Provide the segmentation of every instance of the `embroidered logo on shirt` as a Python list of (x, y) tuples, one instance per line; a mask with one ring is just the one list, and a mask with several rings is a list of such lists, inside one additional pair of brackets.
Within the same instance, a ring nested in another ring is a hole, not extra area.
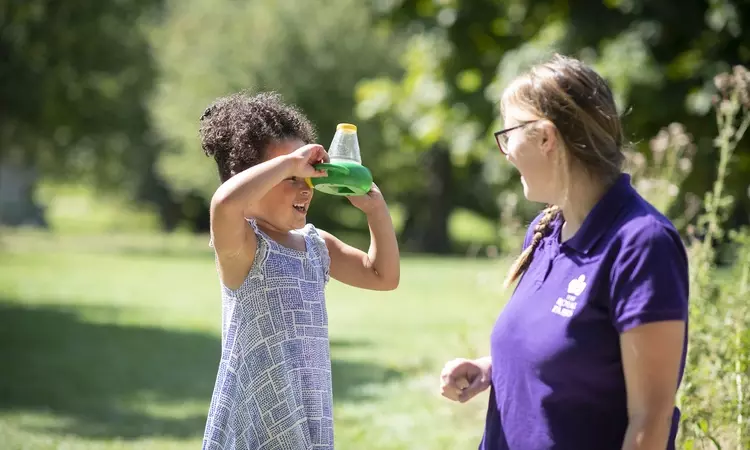
[(563, 317), (571, 317), (577, 306), (577, 298), (585, 289), (587, 284), (585, 281), (586, 276), (582, 274), (578, 278), (571, 280), (568, 286), (566, 298), (559, 297), (556, 302), (551, 311), (552, 313), (557, 314)]
[(581, 295), (585, 288), (587, 284), (585, 281), (586, 277), (582, 274), (576, 279), (571, 280), (568, 286), (568, 293), (577, 296)]

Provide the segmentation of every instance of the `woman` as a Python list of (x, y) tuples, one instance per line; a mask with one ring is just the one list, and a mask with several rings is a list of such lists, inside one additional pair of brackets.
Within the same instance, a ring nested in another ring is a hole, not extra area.
[(464, 403), (490, 386), (490, 397), (481, 450), (589, 449), (674, 449), (679, 413), (674, 400), (684, 368), (687, 337), (688, 297), (688, 261), (682, 241), (672, 224), (631, 187), (629, 176), (621, 172), (623, 133), (611, 91), (600, 75), (579, 61), (558, 55), (514, 80), (502, 96), (501, 107), (505, 128), (494, 135), (507, 160), (519, 170), (526, 198), (550, 205), (529, 226), (521, 255), (511, 267), (505, 286), (518, 281), (515, 291), (498, 318), (491, 334), (490, 356), (474, 360), (457, 359), (447, 363), (440, 378), (443, 396)]

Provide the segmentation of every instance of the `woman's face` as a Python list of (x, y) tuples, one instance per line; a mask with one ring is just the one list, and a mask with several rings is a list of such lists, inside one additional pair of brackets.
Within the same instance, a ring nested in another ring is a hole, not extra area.
[(507, 132), (507, 143), (505, 147), (506, 158), (520, 173), (525, 197), (531, 201), (552, 204), (556, 204), (562, 192), (559, 174), (557, 170), (560, 166), (557, 160), (560, 156), (556, 127), (550, 122), (539, 118), (519, 108), (510, 105), (504, 112), (504, 128), (511, 128), (528, 122), (536, 121)]

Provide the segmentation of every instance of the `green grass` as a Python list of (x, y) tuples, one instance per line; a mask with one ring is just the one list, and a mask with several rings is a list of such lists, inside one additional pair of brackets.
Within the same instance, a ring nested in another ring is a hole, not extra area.
[(122, 196), (117, 194), (96, 192), (87, 186), (43, 182), (36, 193), (37, 199), (41, 204), (45, 205), (45, 217), (52, 229), (69, 234), (106, 233), (140, 230), (157, 231), (160, 225), (158, 217), (152, 209), (141, 205), (135, 205)]
[[(66, 237), (34, 233), (0, 233), (0, 432), (4, 449), (178, 449), (199, 447), (220, 351), (220, 298), (212, 256), (205, 237), (184, 236)], [(499, 288), (506, 263), (483, 260), (410, 258), (403, 261), (402, 284), (396, 292), (382, 293), (361, 291), (333, 282), (329, 285), (328, 300), (333, 367), (336, 446), (342, 449), (441, 449), (474, 448), (480, 438), (487, 398), (486, 393), (467, 405), (453, 404), (438, 395), (438, 377), (444, 362), (455, 357), (485, 354), (490, 328), (506, 297)]]
[[(45, 216), (51, 229), (69, 236), (74, 235), (84, 236), (92, 234), (127, 233), (156, 233), (159, 229), (161, 223), (153, 208), (142, 205), (135, 205), (121, 195), (97, 192), (84, 185), (64, 184), (44, 182), (37, 191), (37, 200), (46, 207)], [(496, 223), (471, 211), (459, 208), (450, 215), (448, 223), (449, 232), (455, 243), (465, 246), (495, 246), (502, 240)], [(340, 212), (339, 222), (352, 226), (360, 223), (362, 213), (354, 208), (346, 208)], [(395, 229), (401, 230), (406, 214), (403, 206), (392, 202), (389, 206)], [(370, 239), (366, 236), (358, 236), (359, 240), (364, 240), (364, 245), (368, 245)]]

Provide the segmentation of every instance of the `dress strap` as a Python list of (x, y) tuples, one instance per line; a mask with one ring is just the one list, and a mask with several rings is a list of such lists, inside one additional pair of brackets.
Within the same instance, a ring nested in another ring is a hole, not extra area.
[(257, 246), (253, 265), (250, 271), (250, 274), (256, 274), (261, 272), (266, 260), (268, 256), (270, 246), (267, 235), (260, 230), (255, 219), (247, 219), (247, 223), (252, 227), (257, 239)]
[(302, 230), (303, 234), (307, 237), (306, 241), (312, 244), (311, 248), (308, 249), (308, 253), (310, 253), (319, 260), (324, 270), (324, 279), (327, 284), (330, 278), (330, 257), (326, 243), (318, 231), (313, 225), (308, 223)]

